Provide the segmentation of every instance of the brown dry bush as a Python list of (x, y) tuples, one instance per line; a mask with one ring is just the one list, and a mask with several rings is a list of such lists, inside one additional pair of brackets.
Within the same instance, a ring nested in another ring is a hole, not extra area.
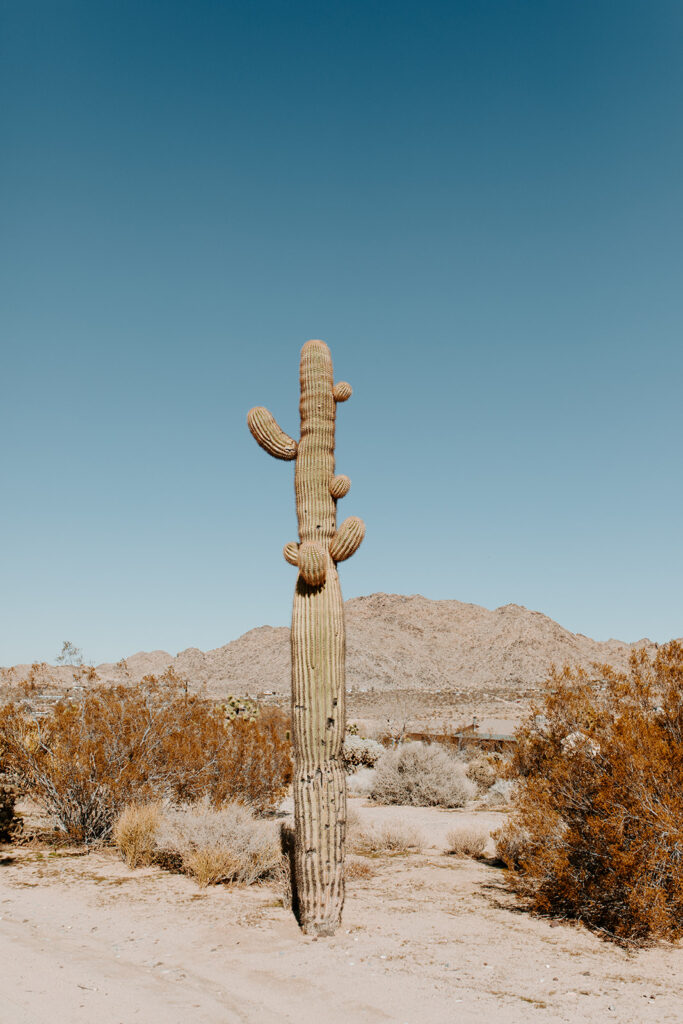
[(0, 843), (7, 843), (12, 841), (21, 830), (22, 821), (15, 809), (17, 794), (16, 788), (6, 782), (0, 777)]
[(141, 805), (130, 805), (125, 808), (115, 821), (112, 831), (113, 841), (127, 865), (132, 868), (149, 865), (153, 862), (156, 844), (156, 837), (161, 823), (162, 809), (160, 802)]
[(375, 875), (372, 865), (365, 859), (361, 858), (350, 857), (346, 859), (344, 871), (345, 880), (348, 882), (367, 880)]
[(494, 756), (487, 756), (483, 754), (478, 754), (468, 762), (465, 772), (468, 779), (475, 783), (480, 794), (485, 792), (495, 783), (497, 776), (497, 768), (499, 771), (499, 759), (494, 759)]
[(512, 768), (520, 777), (516, 811), (497, 837), (499, 855), (508, 863), (510, 882), (539, 913), (574, 917), (616, 939), (639, 942), (660, 937), (671, 939), (683, 937), (683, 644), (671, 641), (650, 658), (644, 650), (633, 653), (627, 674), (603, 666), (598, 683), (579, 670), (552, 671), (545, 698), (519, 733)]
[(270, 877), (273, 887), (278, 895), (282, 905), (286, 909), (291, 911), (293, 906), (292, 877), (291, 861), (288, 855), (282, 853), (278, 861), (275, 865), (270, 873)]
[(291, 761), (286, 719), (279, 711), (265, 712), (255, 720), (227, 719), (221, 709), (207, 700), (187, 693), (183, 682), (171, 670), (160, 678), (149, 676), (136, 685), (110, 687), (95, 684), (77, 700), (59, 702), (42, 718), (13, 703), (0, 709), (0, 743), (4, 749), (4, 764), (10, 777), (54, 817), (58, 828), (74, 841), (87, 843), (109, 836), (116, 816), (129, 803), (146, 803), (165, 798), (189, 802), (207, 795), (216, 806), (231, 800), (249, 803), (260, 812), (273, 808), (283, 796), (291, 777)]
[(155, 840), (155, 859), (170, 867), (176, 867), (193, 877), (201, 887), (222, 882), (236, 882), (248, 884), (277, 871), (282, 858), (281, 849), (276, 830), (272, 823), (257, 820), (248, 808), (239, 804), (228, 804), (216, 809), (205, 799), (194, 804), (166, 809), (161, 817)]
[(484, 854), (488, 840), (488, 834), (481, 830), (468, 828), (450, 830), (447, 835), (447, 842), (446, 853), (459, 858), (481, 858)]
[(364, 856), (397, 856), (421, 852), (424, 846), (424, 837), (416, 828), (402, 821), (387, 823), (382, 826), (355, 830), (350, 837), (348, 845), (349, 851)]

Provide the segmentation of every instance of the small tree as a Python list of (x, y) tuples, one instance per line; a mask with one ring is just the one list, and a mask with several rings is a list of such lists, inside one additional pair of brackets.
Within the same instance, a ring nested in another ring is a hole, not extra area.
[(56, 663), (63, 666), (80, 667), (83, 661), (82, 654), (82, 650), (66, 639), (63, 643), (61, 651), (56, 659)]

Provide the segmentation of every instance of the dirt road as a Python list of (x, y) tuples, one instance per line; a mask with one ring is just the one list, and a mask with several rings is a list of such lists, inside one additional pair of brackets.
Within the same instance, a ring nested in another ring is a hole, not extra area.
[(683, 999), (683, 951), (660, 947), (631, 956), (578, 927), (535, 920), (518, 911), (503, 887), (499, 867), (444, 856), (442, 838), (448, 828), (473, 822), (492, 827), (498, 816), (416, 809), (359, 809), (369, 819), (402, 818), (418, 826), (428, 838), (423, 855), (368, 860), (372, 876), (350, 883), (343, 928), (332, 940), (303, 938), (272, 887), (198, 889), (192, 881), (154, 869), (129, 870), (110, 851), (83, 856), (7, 848), (0, 869), (0, 1024), (272, 1024), (319, 1024), (394, 1024), (504, 1024), (615, 1021), (625, 1024), (680, 1022)]

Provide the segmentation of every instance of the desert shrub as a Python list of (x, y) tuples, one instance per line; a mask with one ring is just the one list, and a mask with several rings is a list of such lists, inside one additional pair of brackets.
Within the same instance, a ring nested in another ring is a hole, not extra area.
[(21, 826), (21, 818), (16, 814), (15, 807), (17, 792), (15, 787), (10, 783), (0, 778), (0, 842), (5, 843), (10, 842), (20, 830)]
[(513, 767), (520, 777), (516, 811), (497, 837), (499, 854), (511, 869), (509, 880), (537, 912), (575, 917), (619, 939), (640, 941), (656, 937), (676, 938), (683, 936), (683, 645), (671, 641), (650, 658), (643, 649), (633, 654), (626, 674), (603, 666), (599, 682), (591, 681), (584, 671), (566, 669), (551, 675), (544, 701), (519, 732)]
[(247, 697), (240, 697), (230, 694), (225, 701), (219, 705), (228, 719), (233, 719), (239, 716), (249, 719), (256, 719), (261, 713), (262, 709), (260, 705), (256, 702)]
[(344, 769), (348, 772), (355, 772), (359, 767), (373, 768), (384, 752), (384, 747), (375, 740), (347, 733), (345, 737), (342, 756)]
[(77, 700), (59, 702), (40, 719), (15, 703), (0, 709), (0, 743), (4, 748), (4, 763), (11, 778), (53, 816), (58, 826), (71, 840), (88, 842), (109, 836), (115, 819), (126, 804), (151, 802), (164, 798), (188, 802), (208, 795), (215, 805), (237, 799), (263, 811), (278, 804), (291, 778), (290, 750), (284, 715), (274, 710), (253, 720), (228, 720), (220, 708), (199, 696), (189, 695), (181, 681), (171, 672), (159, 678), (148, 676), (138, 685), (108, 687), (96, 684)]
[(528, 856), (531, 836), (516, 818), (511, 818), (506, 825), (492, 834), (497, 856), (510, 871), (523, 871), (522, 865)]
[(358, 831), (361, 827), (361, 818), (356, 808), (349, 803), (347, 803), (346, 818), (346, 832), (347, 836), (353, 832)]
[(128, 866), (132, 868), (149, 865), (153, 862), (157, 835), (161, 823), (162, 809), (158, 802), (140, 805), (129, 805), (125, 807), (114, 823), (112, 834), (113, 841)]
[(486, 804), (491, 807), (503, 807), (509, 805), (513, 797), (515, 789), (515, 782), (511, 779), (497, 779), (487, 791), (485, 796)]
[[(215, 743), (216, 757), (208, 790), (203, 790), (203, 783), (188, 787), (186, 794), (189, 799), (195, 799), (207, 791), (215, 805), (227, 802), (244, 802), (260, 812), (274, 809), (286, 793), (292, 776), (290, 731), (288, 718), (278, 708), (263, 708), (259, 716), (252, 719), (236, 718), (223, 723)], [(198, 744), (195, 757), (201, 758), (201, 744)]]
[(350, 857), (346, 859), (344, 870), (345, 881), (361, 881), (373, 877), (375, 873), (372, 866), (366, 859), (354, 857)]
[(424, 846), (424, 838), (418, 830), (406, 822), (399, 821), (391, 823), (387, 823), (379, 827), (365, 828), (359, 828), (352, 833), (349, 839), (348, 847), (350, 852), (366, 856), (394, 856), (420, 852)]
[(275, 865), (269, 874), (270, 880), (280, 899), (282, 906), (287, 910), (292, 910), (293, 904), (292, 879), (292, 868), (290, 856), (283, 852), (280, 857), (279, 861)]
[(386, 731), (382, 724), (373, 720), (357, 720), (347, 725), (347, 733), (359, 736), (381, 742), (381, 738)]
[(378, 803), (406, 805), (458, 807), (463, 805), (476, 794), (476, 786), (466, 776), (462, 765), (452, 757), (443, 747), (416, 742), (399, 746), (393, 750), (386, 751), (376, 764), (376, 773), (371, 795)]
[(479, 792), (484, 793), (493, 785), (496, 780), (496, 771), (489, 758), (482, 754), (477, 754), (467, 765), (465, 771), (468, 779), (475, 783)]
[(374, 770), (369, 768), (359, 768), (357, 771), (347, 777), (347, 790), (350, 795), (361, 796), (370, 796), (373, 788), (376, 774)]
[(223, 882), (236, 882), (249, 884), (277, 870), (281, 863), (282, 855), (276, 829), (272, 823), (258, 820), (248, 808), (240, 804), (228, 804), (216, 809), (206, 799), (196, 803), (164, 810), (156, 836), (156, 857), (168, 866), (176, 866), (194, 878), (202, 886)]
[(483, 856), (488, 842), (488, 834), (482, 830), (470, 828), (463, 828), (450, 830), (447, 835), (447, 846), (445, 852), (456, 857), (467, 858), (479, 858)]

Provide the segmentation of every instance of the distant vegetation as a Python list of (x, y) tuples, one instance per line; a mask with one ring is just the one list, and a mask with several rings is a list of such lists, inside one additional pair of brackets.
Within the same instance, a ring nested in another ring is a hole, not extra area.
[(377, 762), (370, 795), (377, 803), (420, 806), (461, 807), (477, 793), (477, 786), (466, 776), (464, 766), (442, 747), (418, 742), (411, 742), (386, 751)]
[(258, 715), (241, 715), (188, 692), (183, 682), (171, 671), (160, 677), (148, 676), (137, 685), (103, 686), (94, 681), (76, 698), (59, 700), (38, 716), (27, 701), (6, 704), (0, 711), (0, 755), (3, 771), (20, 791), (32, 797), (53, 819), (57, 827), (70, 841), (88, 843), (109, 837), (115, 820), (125, 806), (164, 799), (188, 804), (206, 797), (216, 808), (234, 800), (247, 804), (259, 812), (275, 807), (286, 791), (292, 776), (287, 716), (275, 709), (265, 709)]
[[(634, 651), (628, 672), (602, 666), (597, 679), (579, 668), (551, 672), (543, 699), (518, 732), (515, 751), (504, 754), (442, 748), (438, 743), (402, 742), (385, 733), (382, 744), (351, 724), (345, 739), (344, 758), (350, 792), (382, 804), (460, 808), (474, 799), (478, 808), (510, 809), (506, 822), (494, 837), (511, 886), (535, 913), (576, 918), (605, 935), (626, 943), (683, 938), (683, 644), (674, 641), (654, 651)], [(65, 694), (47, 666), (33, 666), (25, 685), (0, 710), (0, 841), (12, 841), (19, 833), (13, 807), (17, 794), (31, 797), (48, 814), (62, 840), (76, 843), (113, 842), (131, 867), (154, 863), (187, 873), (201, 885), (282, 877), (283, 893), (289, 884), (275, 825), (262, 817), (279, 805), (291, 782), (290, 723), (284, 712), (236, 697), (219, 704), (193, 693), (173, 671), (122, 686), (104, 686), (71, 650), (75, 683)], [(360, 828), (351, 803), (349, 815), (350, 876), (372, 877), (366, 858), (413, 854), (427, 843), (407, 822), (393, 822), (382, 828)], [(488, 833), (454, 820), (446, 851), (456, 857), (483, 857)]]

